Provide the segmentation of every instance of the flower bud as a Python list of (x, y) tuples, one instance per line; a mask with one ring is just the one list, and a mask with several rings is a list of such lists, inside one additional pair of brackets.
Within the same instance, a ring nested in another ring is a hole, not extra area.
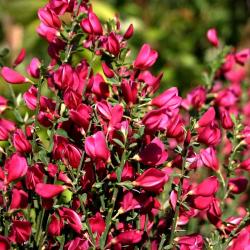
[(14, 133), (13, 136), (12, 141), (13, 139), (13, 144), (17, 152), (22, 153), (30, 153), (32, 149), (32, 147), (30, 143), (27, 139), (24, 133), (21, 129), (17, 129)]
[(26, 55), (26, 51), (23, 47), (20, 52), (16, 58), (13, 64), (13, 67), (15, 67), (21, 63), (22, 63)]
[(61, 232), (63, 225), (63, 221), (59, 218), (57, 217), (55, 213), (53, 213), (50, 217), (50, 221), (48, 227), (48, 234), (53, 237), (58, 236), (62, 235), (61, 234)]
[(123, 37), (125, 38), (123, 39), (129, 39), (133, 36), (134, 30), (133, 24), (130, 24)]
[(103, 31), (101, 24), (97, 16), (91, 11), (89, 11), (88, 16), (87, 18), (82, 20), (81, 25), (83, 31), (89, 34), (96, 35), (102, 35)]
[(217, 34), (217, 30), (214, 28), (212, 28), (208, 30), (207, 33), (207, 38), (210, 44), (214, 46), (214, 47), (218, 47), (219, 43), (219, 40)]
[(119, 54), (120, 50), (120, 44), (114, 32), (111, 32), (109, 36), (108, 37), (107, 44), (107, 48), (108, 52), (114, 55), (115, 56), (117, 56)]
[(105, 62), (102, 62), (102, 68), (105, 75), (105, 76), (109, 78), (113, 78), (114, 77), (114, 73), (110, 68)]

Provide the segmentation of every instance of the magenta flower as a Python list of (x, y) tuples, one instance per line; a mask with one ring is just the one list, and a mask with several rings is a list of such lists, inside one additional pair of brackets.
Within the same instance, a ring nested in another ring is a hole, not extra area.
[(88, 16), (87, 18), (82, 20), (81, 25), (83, 31), (89, 34), (98, 35), (102, 35), (103, 31), (102, 26), (97, 16), (91, 11), (89, 11)]
[(1, 75), (6, 82), (13, 84), (20, 84), (28, 82), (29, 80), (16, 71), (12, 69), (7, 67), (3, 67), (1, 71)]
[(168, 176), (162, 171), (158, 169), (153, 168), (149, 168), (151, 169), (148, 169), (133, 182), (133, 183), (135, 186), (139, 186), (146, 190), (147, 191), (156, 192), (154, 193), (159, 193), (161, 189), (167, 181), (168, 180)]
[(42, 197), (42, 198), (49, 199), (53, 198), (63, 192), (67, 187), (65, 186), (52, 184), (38, 183), (35, 187), (35, 191), (38, 195)]
[(13, 220), (12, 223), (11, 230), (9, 236), (10, 241), (14, 243), (21, 244), (29, 240), (31, 233), (31, 224), (29, 221), (25, 220)]
[(145, 70), (151, 67), (156, 61), (158, 57), (158, 55), (157, 51), (153, 50), (150, 46), (149, 44), (144, 44), (141, 48), (137, 57), (134, 62), (134, 67), (141, 70)]
[(219, 40), (217, 34), (217, 30), (214, 28), (212, 28), (208, 30), (207, 33), (207, 38), (210, 44), (214, 45), (212, 46), (218, 47), (219, 43)]
[(102, 160), (105, 162), (107, 162), (108, 161), (110, 157), (110, 153), (107, 145), (104, 133), (102, 131), (98, 131), (92, 136), (87, 137), (85, 143), (85, 150), (89, 157), (93, 159), (91, 160)]
[(14, 153), (5, 163), (4, 168), (7, 174), (7, 183), (9, 183), (18, 179), (25, 176), (27, 172), (28, 168), (27, 162), (25, 158), (21, 156), (17, 153)]
[(167, 159), (168, 155), (166, 151), (165, 150), (165, 146), (162, 141), (158, 138), (156, 137), (148, 144), (142, 149), (139, 155), (141, 162), (146, 165), (153, 166), (157, 166), (163, 164)]
[(24, 133), (21, 129), (17, 129), (13, 134), (12, 141), (13, 139), (13, 144), (17, 152), (22, 153), (30, 153), (32, 149), (31, 143), (28, 141)]

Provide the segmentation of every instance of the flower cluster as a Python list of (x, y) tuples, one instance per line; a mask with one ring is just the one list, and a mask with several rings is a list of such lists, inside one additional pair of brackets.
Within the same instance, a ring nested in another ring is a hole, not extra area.
[[(1, 249), (71, 249), (181, 249), (185, 250), (214, 249), (219, 246), (227, 250), (248, 249), (250, 242), (250, 215), (247, 209), (247, 198), (248, 180), (246, 175), (250, 168), (249, 148), (250, 138), (250, 109), (249, 88), (246, 83), (246, 74), (244, 66), (250, 58), (250, 49), (245, 49), (238, 52), (222, 45), (214, 28), (207, 31), (207, 39), (214, 46), (215, 56), (204, 78), (204, 84), (193, 89), (182, 98), (175, 86), (156, 96), (163, 74), (154, 75), (149, 71), (158, 58), (158, 53), (148, 44), (144, 44), (133, 61), (126, 41), (133, 36), (133, 24), (123, 30), (118, 18), (102, 24), (87, 0), (52, 0), (37, 12), (40, 22), (37, 33), (48, 42), (49, 66), (37, 58), (33, 58), (27, 68), (27, 76), (23, 76), (15, 69), (25, 59), (25, 50), (22, 50), (12, 65), (2, 67), (1, 76), (8, 83), (12, 97), (11, 101), (0, 95), (0, 156), (0, 196), (1, 212), (0, 243)], [(28, 88), (21, 98), (16, 98), (12, 84), (25, 84)]]

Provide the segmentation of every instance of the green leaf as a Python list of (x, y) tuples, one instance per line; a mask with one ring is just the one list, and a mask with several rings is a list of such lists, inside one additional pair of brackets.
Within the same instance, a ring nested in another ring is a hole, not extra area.
[(112, 140), (122, 148), (125, 148), (124, 144), (118, 139), (115, 138)]

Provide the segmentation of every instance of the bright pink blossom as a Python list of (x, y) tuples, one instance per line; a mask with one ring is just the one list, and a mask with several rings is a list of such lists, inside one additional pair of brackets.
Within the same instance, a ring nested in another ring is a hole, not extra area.
[(137, 57), (134, 62), (134, 67), (141, 70), (145, 70), (151, 67), (156, 61), (158, 57), (158, 55), (157, 51), (153, 50), (150, 46), (149, 44), (144, 44), (141, 48)]
[(12, 69), (7, 67), (3, 67), (1, 71), (1, 75), (4, 79), (7, 82), (13, 84), (20, 84), (28, 82), (29, 80), (16, 71)]

